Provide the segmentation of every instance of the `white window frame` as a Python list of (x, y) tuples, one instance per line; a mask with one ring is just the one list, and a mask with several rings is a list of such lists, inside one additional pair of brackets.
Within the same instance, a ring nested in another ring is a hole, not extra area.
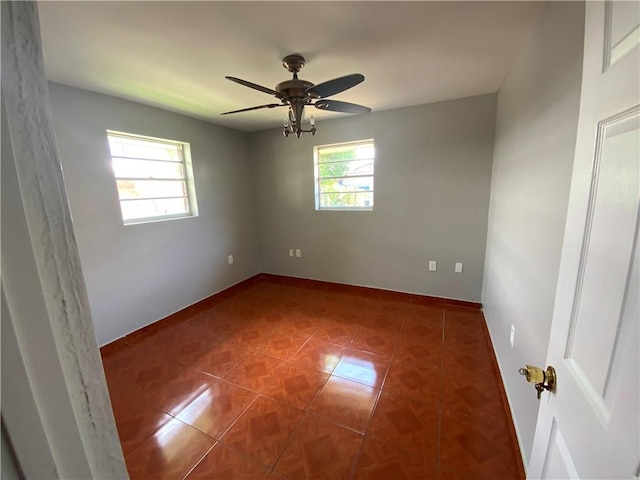
[[(338, 148), (351, 147), (356, 148), (359, 146), (369, 145), (373, 146), (375, 152), (375, 143), (373, 138), (369, 139), (331, 144), (314, 146), (314, 173), (315, 195), (315, 211), (371, 211), (374, 209), (375, 201), (374, 189), (365, 192), (372, 194), (372, 204), (367, 206), (337, 206), (321, 207), (320, 197), (323, 193), (320, 186), (320, 180), (331, 179), (349, 178), (350, 179), (362, 177), (372, 177), (375, 183), (375, 153), (371, 159), (373, 162), (373, 170), (371, 174), (361, 175), (347, 175), (332, 177), (320, 177), (319, 170), (319, 159), (320, 155), (323, 150), (329, 150)], [(345, 163), (356, 161), (368, 160), (366, 159), (355, 159), (351, 160), (344, 160)]]
[[(174, 146), (178, 147), (183, 174), (183, 178), (158, 178), (128, 177), (118, 176), (113, 172), (118, 194), (118, 199), (122, 220), (124, 225), (130, 225), (194, 217), (198, 216), (197, 202), (196, 198), (192, 164), (191, 158), (190, 143), (166, 139), (111, 130), (107, 130), (107, 140), (112, 137), (136, 140), (140, 140), (154, 143)], [(151, 181), (166, 180), (182, 181), (185, 183), (186, 195), (182, 197), (169, 196), (165, 197), (148, 197), (137, 199), (126, 199), (121, 198), (117, 185), (117, 180)], [(122, 202), (132, 202), (146, 200), (162, 199), (165, 198), (184, 198), (187, 203), (187, 212), (176, 214), (167, 214), (129, 219), (125, 219), (122, 208)], [(159, 162), (165, 162), (168, 160), (156, 159), (112, 156), (110, 151), (110, 158), (129, 158), (134, 161), (141, 160)]]

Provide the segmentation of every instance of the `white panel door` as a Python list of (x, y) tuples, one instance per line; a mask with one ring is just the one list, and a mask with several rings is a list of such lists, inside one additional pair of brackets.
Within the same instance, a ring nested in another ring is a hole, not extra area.
[(529, 478), (565, 479), (569, 478), (626, 479), (637, 478), (640, 461), (640, 366), (639, 325), (640, 268), (638, 235), (640, 194), (640, 2), (586, 2), (585, 45), (581, 99), (573, 174), (547, 363), (555, 367), (557, 375), (556, 391), (542, 396), (531, 459), (527, 470)]

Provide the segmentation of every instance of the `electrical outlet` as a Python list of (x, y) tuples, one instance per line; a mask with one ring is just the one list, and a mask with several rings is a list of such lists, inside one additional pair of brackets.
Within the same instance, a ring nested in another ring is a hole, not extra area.
[(437, 262), (435, 261), (429, 261), (428, 263), (428, 267), (429, 271), (437, 271)]
[(512, 323), (510, 333), (510, 344), (512, 348), (514, 347), (515, 337), (515, 327)]
[(234, 262), (233, 255), (229, 255), (228, 258), (228, 264), (233, 264)]
[(455, 266), (454, 272), (457, 273), (462, 273), (463, 271), (463, 263), (456, 263)]
[(294, 257), (294, 251), (293, 249), (289, 249), (288, 254), (289, 252), (289, 257)]
[(296, 249), (295, 252), (295, 256), (299, 258), (303, 255), (301, 255), (301, 251), (300, 249)]

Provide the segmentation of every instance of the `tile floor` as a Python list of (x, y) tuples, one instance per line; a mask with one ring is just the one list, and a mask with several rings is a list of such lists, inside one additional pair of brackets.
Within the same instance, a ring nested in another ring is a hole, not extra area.
[(228, 298), (192, 309), (103, 348), (102, 355), (112, 403), (128, 470), (132, 479), (358, 479), (524, 479), (513, 438), (512, 426), (502, 400), (500, 386), (481, 311), (472, 309), (422, 301), (417, 304), (419, 298), (310, 282), (258, 279)]

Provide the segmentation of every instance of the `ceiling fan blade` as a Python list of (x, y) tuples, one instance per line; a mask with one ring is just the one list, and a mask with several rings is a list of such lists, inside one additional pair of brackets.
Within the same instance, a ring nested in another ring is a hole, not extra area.
[(339, 112), (346, 113), (361, 114), (365, 114), (371, 112), (371, 109), (368, 107), (351, 103), (333, 100), (319, 100), (314, 104), (317, 109), (323, 110)]
[(226, 76), (225, 78), (229, 80), (239, 84), (268, 94), (273, 95), (279, 98), (283, 98), (283, 95), (281, 93), (274, 90), (254, 83), (234, 77)]
[(365, 80), (365, 77), (361, 74), (352, 74), (321, 83), (307, 89), (304, 93), (314, 98), (325, 98), (337, 94), (355, 86)]
[(224, 115), (237, 113), (255, 110), (259, 109), (280, 107), (282, 106), (286, 106), (286, 104), (267, 104), (265, 105), (251, 107), (238, 110), (221, 113), (221, 115)]

